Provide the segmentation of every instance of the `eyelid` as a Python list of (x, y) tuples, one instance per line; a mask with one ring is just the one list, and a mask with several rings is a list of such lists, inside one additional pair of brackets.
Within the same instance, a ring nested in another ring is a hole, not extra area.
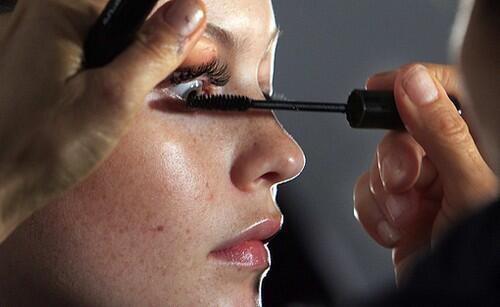
[(209, 82), (213, 85), (221, 87), (226, 85), (229, 81), (231, 77), (229, 70), (228, 65), (222, 62), (217, 59), (215, 59), (210, 62), (197, 66), (181, 68), (176, 71), (170, 76), (169, 81), (173, 84), (178, 84), (196, 79), (204, 75), (207, 77)]

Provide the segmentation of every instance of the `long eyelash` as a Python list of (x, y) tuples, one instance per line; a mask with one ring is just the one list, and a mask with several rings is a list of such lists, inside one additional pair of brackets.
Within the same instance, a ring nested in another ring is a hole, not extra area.
[(188, 81), (193, 80), (201, 76), (206, 75), (210, 83), (216, 86), (225, 86), (229, 81), (231, 76), (227, 65), (215, 59), (208, 63), (199, 66), (193, 67), (182, 68), (173, 73), (169, 79), (172, 84), (179, 84)]

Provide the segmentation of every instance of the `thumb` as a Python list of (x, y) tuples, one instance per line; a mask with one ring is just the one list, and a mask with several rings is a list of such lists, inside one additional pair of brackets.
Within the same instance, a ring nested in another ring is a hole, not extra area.
[(495, 176), (482, 157), (470, 133), (467, 125), (448, 96), (441, 84), (431, 75), (425, 66), (417, 64), (406, 67), (399, 73), (395, 83), (395, 96), (401, 117), (409, 132), (424, 149), (427, 156), (437, 169), (439, 177), (443, 185), (443, 191), (448, 204), (459, 212), (463, 210), (471, 209), (471, 205), (488, 201), (496, 195), (497, 181)]
[[(115, 102), (136, 104), (137, 100), (142, 100), (157, 84), (173, 72), (183, 61), (201, 34), (206, 22), (206, 8), (201, 0), (171, 0), (158, 9), (145, 23), (138, 34), (136, 40), (121, 54), (107, 66), (94, 72), (90, 71), (91, 79), (98, 80), (104, 87), (104, 96), (111, 96)], [(117, 88), (121, 92), (115, 92)]]

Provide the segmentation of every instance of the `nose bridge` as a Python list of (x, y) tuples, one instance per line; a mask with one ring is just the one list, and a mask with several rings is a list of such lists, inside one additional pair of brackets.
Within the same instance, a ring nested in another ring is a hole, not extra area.
[(233, 80), (231, 85), (228, 89), (237, 93), (240, 95), (246, 96), (253, 99), (263, 99), (264, 97), (260, 84), (259, 79), (259, 63), (255, 63), (253, 60), (249, 60), (240, 62), (240, 66), (237, 70), (233, 72)]
[(231, 179), (234, 185), (241, 190), (250, 191), (263, 187), (267, 189), (277, 183), (289, 180), (297, 176), (303, 169), (305, 162), (304, 154), (298, 145), (289, 134), (285, 132), (281, 126), (270, 112), (254, 112), (253, 116), (248, 116), (248, 128), (245, 134), (241, 136), (241, 145), (231, 168)]
[(239, 91), (240, 93), (240, 95), (246, 96), (253, 99), (258, 100), (260, 100), (265, 99), (264, 95), (257, 81), (252, 83), (256, 85), (254, 86), (245, 86), (244, 89)]

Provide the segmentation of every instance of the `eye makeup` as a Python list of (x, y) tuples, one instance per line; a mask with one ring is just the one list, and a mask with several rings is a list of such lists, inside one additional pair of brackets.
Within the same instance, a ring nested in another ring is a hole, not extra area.
[(186, 99), (190, 94), (203, 95), (221, 94), (221, 88), (227, 84), (230, 80), (231, 76), (227, 65), (218, 59), (215, 58), (207, 62), (197, 65), (188, 66), (179, 68), (160, 84), (159, 87), (167, 90), (170, 95), (182, 99)]
[(225, 86), (229, 81), (231, 77), (227, 64), (223, 63), (218, 59), (214, 59), (207, 63), (196, 66), (181, 68), (174, 72), (169, 78), (170, 83), (175, 85), (180, 84), (184, 82), (193, 80), (202, 76), (206, 76), (208, 82), (212, 85), (220, 87)]

